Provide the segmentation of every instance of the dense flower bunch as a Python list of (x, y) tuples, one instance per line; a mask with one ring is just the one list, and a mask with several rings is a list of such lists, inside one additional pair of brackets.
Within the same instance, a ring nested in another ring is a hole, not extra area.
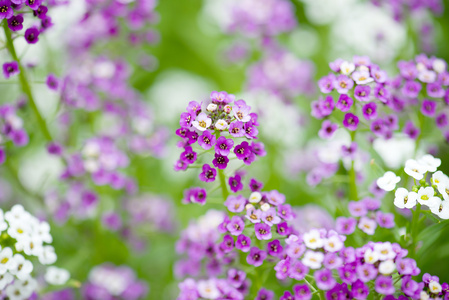
[(431, 12), (436, 15), (440, 15), (443, 11), (443, 1), (439, 0), (426, 0), (408, 1), (386, 0), (370, 0), (374, 5), (381, 6), (381, 5), (388, 6), (391, 10), (396, 21), (402, 21), (411, 13), (417, 13), (421, 11)]
[(231, 14), (231, 22), (229, 29), (231, 32), (238, 31), (245, 35), (252, 37), (257, 36), (272, 36), (293, 30), (297, 23), (294, 12), (294, 7), (289, 1), (283, 0), (265, 0), (261, 1), (253, 0), (244, 0), (242, 1), (235, 1), (233, 4)]
[[(48, 15), (49, 5), (45, 5), (43, 0), (0, 0), (0, 20), (6, 19), (5, 28), (7, 27), (11, 31), (6, 34), (18, 33), (24, 29), (24, 21), (26, 24), (28, 20), (25, 20), (24, 17), (34, 18), (39, 21), (24, 31), (24, 38), (28, 44), (34, 44), (38, 42), (40, 34), (44, 33), (49, 28), (53, 25), (51, 17)], [(51, 6), (54, 6), (60, 4), (58, 2), (52, 1)]]
[(90, 300), (117, 299), (131, 300), (144, 299), (148, 292), (148, 284), (137, 279), (133, 270), (126, 266), (115, 266), (106, 262), (105, 264), (94, 267), (89, 274), (89, 280), (83, 287), (82, 293), (83, 295), (83, 299)]
[(184, 170), (197, 161), (198, 155), (193, 148), (196, 143), (204, 150), (204, 154), (208, 152), (213, 153), (214, 157), (211, 162), (214, 167), (207, 164), (202, 164), (202, 171), (199, 176), (200, 180), (207, 182), (215, 181), (217, 173), (216, 169), (225, 170), (231, 158), (236, 158), (248, 166), (259, 156), (265, 156), (264, 146), (262, 143), (251, 141), (257, 139), (258, 129), (257, 113), (251, 112), (251, 107), (247, 105), (244, 100), (236, 100), (234, 95), (223, 92), (212, 92), (209, 99), (201, 103), (194, 101), (190, 102), (187, 108), (187, 112), (182, 113), (180, 119), (180, 127), (175, 133), (183, 139), (178, 145), (184, 149), (175, 165), (175, 171)]
[(8, 141), (12, 141), (14, 145), (18, 147), (22, 147), (27, 145), (29, 141), (28, 135), (24, 128), (23, 121), (16, 113), (17, 108), (8, 104), (0, 106), (0, 127), (1, 125), (0, 134), (0, 165), (4, 163), (6, 159), (5, 147), (4, 146)]
[[(403, 111), (409, 106), (419, 106), (422, 115), (435, 120), (436, 126), (449, 142), (449, 114), (447, 108), (449, 104), (449, 74), (447, 70), (447, 64), (444, 60), (433, 57), (430, 58), (423, 54), (410, 61), (402, 61), (398, 62), (399, 74), (391, 83), (393, 92), (394, 105), (391, 107), (396, 111)], [(412, 138), (416, 139), (419, 135), (420, 131), (412, 121), (408, 121), (404, 128), (404, 132)]]
[[(414, 182), (410, 192), (405, 186), (396, 189), (396, 185), (402, 179), (389, 170), (384, 176), (378, 179), (379, 186), (386, 191), (395, 191), (394, 205), (400, 209), (412, 209), (416, 206), (426, 206), (434, 214), (443, 219), (449, 219), (449, 177), (437, 168), (441, 165), (441, 160), (428, 154), (417, 160), (411, 159), (407, 160), (405, 164), (404, 172), (412, 178)], [(427, 177), (431, 173), (429, 182)]]
[(78, 55), (88, 51), (96, 45), (101, 45), (105, 42), (113, 42), (120, 37), (127, 39), (129, 43), (135, 46), (139, 44), (153, 44), (159, 41), (159, 36), (157, 32), (149, 27), (159, 21), (159, 17), (155, 10), (158, 0), (142, 0), (130, 1), (110, 0), (104, 1), (100, 0), (86, 1), (86, 11), (84, 16), (77, 25), (71, 29), (71, 37), (68, 41), (71, 51)]
[[(29, 213), (20, 205), (16, 205), (11, 208), (12, 209), (4, 213), (0, 208), (0, 232), (2, 232), (0, 240), (0, 288), (9, 299), (29, 299), (38, 288), (38, 283), (32, 276), (33, 269), (36, 271), (36, 260), (43, 265), (50, 265), (56, 262), (57, 258), (54, 247), (49, 244), (53, 241), (50, 231), (50, 227), (48, 223), (44, 221), (40, 221)], [(65, 284), (70, 277), (69, 273), (65, 270), (54, 267), (48, 267), (45, 278), (48, 283), (58, 285)]]
[(304, 60), (297, 59), (293, 54), (283, 50), (277, 49), (273, 49), (263, 58), (250, 67), (248, 71), (248, 89), (259, 91), (266, 91), (284, 100), (291, 100), (300, 95), (311, 95), (315, 90), (313, 81), (314, 71), (314, 66), (312, 62)]

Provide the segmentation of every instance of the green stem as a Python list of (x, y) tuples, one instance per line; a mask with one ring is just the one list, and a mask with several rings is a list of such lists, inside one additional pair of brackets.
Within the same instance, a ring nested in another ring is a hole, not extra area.
[[(351, 167), (349, 171), (349, 194), (350, 200), (353, 200), (357, 201), (358, 200), (357, 181), (356, 183), (357, 179), (356, 172), (354, 166), (354, 160), (352, 160), (351, 165)], [(351, 142), (354, 142), (355, 140), (355, 136), (356, 132), (354, 131), (353, 131), (349, 134), (351, 134)]]
[(226, 201), (227, 197), (228, 199), (229, 194), (226, 183), (226, 178), (223, 170), (219, 169), (218, 172), (219, 177), (220, 181), (220, 185), (222, 190), (223, 200)]
[(23, 92), (27, 97), (30, 105), (37, 119), (38, 124), (47, 141), (50, 142), (52, 141), (52, 138), (45, 121), (41, 115), (39, 111), (33, 96), (32, 93), (31, 88), (28, 81), (26, 77), (25, 69), (22, 65), (18, 57), (16, 52), (11, 34), (11, 32), (8, 27), (7, 22), (3, 22), (3, 27), (5, 32), (6, 40), (7, 44), (6, 45), (12, 57), (19, 65), (20, 72), (18, 76), (21, 87)]
[(411, 232), (410, 232), (412, 241), (411, 250), (410, 248), (411, 255), (409, 256), (413, 257), (415, 256), (416, 248), (417, 241), (416, 240), (418, 233), (418, 227), (419, 219), (421, 211), (421, 205), (418, 203), (416, 207), (416, 209), (413, 214), (413, 217), (411, 227)]

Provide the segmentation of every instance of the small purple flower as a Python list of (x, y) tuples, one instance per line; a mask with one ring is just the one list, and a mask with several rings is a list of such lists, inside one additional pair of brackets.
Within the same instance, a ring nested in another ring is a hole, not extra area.
[(190, 101), (186, 109), (188, 113), (190, 113), (194, 119), (195, 117), (201, 113), (201, 103), (199, 103), (195, 101)]
[(229, 161), (229, 160), (226, 156), (218, 155), (220, 154), (215, 154), (215, 157), (212, 162), (213, 162), (213, 165), (219, 169), (224, 169), (226, 168)]
[(249, 182), (249, 187), (252, 192), (260, 192), (263, 187), (263, 183), (253, 178), (251, 178)]
[(346, 112), (350, 110), (350, 109), (353, 104), (353, 99), (347, 95), (345, 94), (341, 94), (338, 101), (335, 107), (343, 112)]
[(433, 117), (435, 115), (437, 104), (436, 102), (426, 99), (424, 99), (422, 103), (421, 110), (422, 114), (429, 117)]
[(235, 145), (234, 152), (238, 159), (242, 160), (247, 157), (252, 153), (249, 145), (248, 142), (244, 141), (242, 143), (236, 146)]
[(204, 164), (202, 168), (202, 172), (199, 175), (199, 179), (204, 182), (211, 182), (215, 181), (216, 176), (217, 172), (215, 168), (211, 168), (209, 164)]
[(347, 94), (347, 93), (354, 85), (354, 83), (352, 79), (345, 75), (340, 75), (334, 80), (333, 84), (335, 89), (341, 94)]
[(368, 120), (372, 120), (377, 118), (377, 105), (373, 102), (372, 102), (365, 104), (362, 108), (362, 112), (364, 117)]
[(251, 142), (251, 151), (256, 155), (262, 157), (266, 155), (265, 147), (263, 143), (261, 142), (253, 142), (255, 141)]
[(183, 112), (180, 117), (180, 121), (179, 123), (181, 127), (190, 127), (195, 117), (196, 116), (191, 113), (187, 112)]
[(387, 73), (384, 71), (378, 68), (371, 68), (371, 75), (377, 83), (385, 83), (388, 78)]
[(335, 253), (328, 252), (330, 253), (326, 253), (323, 261), (323, 265), (328, 269), (336, 269), (342, 266), (343, 264), (343, 260)]
[(271, 205), (277, 206), (282, 204), (285, 203), (285, 195), (284, 195), (280, 193), (276, 190), (273, 190), (265, 194), (266, 198)]
[(215, 146), (217, 140), (216, 138), (210, 131), (206, 130), (198, 139), (198, 143), (204, 150), (208, 150), (212, 148), (211, 147)]
[(409, 80), (413, 80), (417, 77), (418, 73), (418, 71), (414, 62), (415, 61), (408, 61), (410, 62), (404, 61), (399, 61), (398, 64), (398, 66), (401, 76)]
[(263, 262), (267, 256), (267, 252), (263, 251), (256, 247), (251, 247), (249, 253), (247, 257), (247, 263), (256, 267), (260, 266)]
[(244, 210), (246, 202), (246, 200), (242, 195), (234, 196), (232, 195), (228, 197), (224, 204), (226, 205), (229, 211), (236, 213), (241, 212)]
[(11, 8), (11, 4), (10, 0), (0, 0), (0, 20), (12, 18), (14, 12), (12, 6)]
[(37, 10), (42, 3), (42, 0), (27, 0), (26, 2), (29, 7), (33, 10)]
[(357, 152), (358, 146), (356, 142), (353, 142), (349, 145), (351, 146), (342, 145), (341, 150), (343, 158), (344, 157), (351, 158), (349, 159), (354, 160)]
[(324, 121), (323, 121), (321, 129), (320, 129), (318, 134), (320, 138), (324, 139), (328, 139), (332, 138), (334, 134), (338, 128), (338, 125), (334, 123), (333, 124), (330, 120), (326, 120)]
[(38, 38), (40, 33), (38, 29), (35, 27), (30, 27), (32, 28), (28, 28), (25, 32), (25, 38), (29, 45), (30, 44), (35, 44), (38, 42), (39, 38)]
[(41, 5), (32, 13), (40, 19), (45, 19), (47, 16), (48, 8), (46, 6), (42, 5)]
[(251, 244), (251, 238), (248, 237), (242, 234), (238, 236), (235, 247), (241, 251), (243, 252), (247, 252), (250, 250)]
[(382, 275), (378, 277), (375, 282), (375, 289), (379, 294), (386, 295), (390, 295), (394, 294), (395, 290), (395, 289), (392, 278), (391, 277), (383, 276)]
[(278, 208), (278, 213), (279, 217), (285, 220), (292, 220), (295, 216), (290, 205), (286, 204), (287, 205), (279, 205)]
[(322, 269), (324, 270), (319, 270), (314, 273), (314, 277), (318, 288), (326, 291), (331, 289), (335, 286), (337, 282), (336, 281), (333, 277), (331, 271), (327, 269)]
[(389, 102), (391, 95), (390, 91), (382, 84), (377, 84), (375, 87), (374, 92), (374, 96), (378, 99), (384, 104)]
[(241, 176), (237, 174), (233, 177), (231, 176), (228, 181), (231, 191), (235, 193), (242, 190), (243, 188), (243, 184), (241, 181)]
[(242, 233), (245, 227), (244, 221), (238, 216), (233, 216), (231, 220), (226, 227), (231, 234), (231, 235), (238, 236)]
[(407, 81), (404, 85), (402, 89), (402, 94), (407, 97), (410, 98), (416, 98), (421, 90), (422, 87), (420, 83), (413, 81)]
[(276, 209), (273, 207), (272, 207), (266, 211), (262, 212), (262, 220), (267, 224), (270, 226), (272, 226), (276, 224), (279, 224), (281, 220), (279, 216), (277, 216)]
[(244, 123), (240, 121), (234, 121), (236, 122), (232, 122), (229, 127), (229, 133), (234, 137), (243, 137), (245, 134), (245, 129), (244, 131), (243, 125)]
[(20, 73), (18, 62), (14, 61), (11, 62), (3, 64), (3, 73), (6, 79), (8, 79), (12, 76), (16, 75)]
[(351, 284), (357, 280), (357, 276), (355, 270), (355, 266), (352, 264), (346, 264), (338, 269), (338, 273), (342, 281), (347, 284)]
[(357, 100), (362, 102), (366, 102), (370, 100), (371, 87), (367, 85), (359, 85), (355, 87), (354, 92), (354, 96)]
[(348, 130), (353, 131), (357, 129), (359, 121), (359, 118), (353, 114), (351, 113), (347, 113), (344, 118), (343, 123), (343, 124)]
[(55, 91), (57, 91), (59, 87), (59, 79), (53, 74), (49, 74), (47, 77), (46, 84), (49, 89)]
[(319, 88), (322, 93), (326, 94), (330, 93), (333, 89), (333, 82), (335, 79), (335, 75), (331, 73), (327, 76), (322, 77), (318, 82), (318, 84)]
[(263, 288), (261, 289), (260, 289), (255, 300), (273, 300), (274, 298), (274, 292)]
[(227, 139), (223, 136), (220, 136), (217, 140), (215, 146), (215, 150), (216, 154), (218, 154), (222, 156), (228, 156), (234, 144), (234, 141), (231, 139)]
[(283, 248), (279, 240), (278, 241), (277, 239), (272, 241), (267, 244), (267, 250), (268, 254), (272, 256), (279, 257), (281, 256), (283, 252)]
[(420, 129), (414, 125), (412, 121), (407, 121), (405, 124), (404, 129), (403, 127), (403, 132), (407, 135), (412, 139), (416, 139), (420, 134)]
[(284, 293), (280, 298), (280, 300), (294, 300), (295, 298), (291, 293), (290, 291), (284, 291)]
[(306, 250), (306, 248), (304, 244), (303, 243), (295, 242), (290, 244), (287, 247), (286, 252), (288, 256), (295, 259), (299, 258), (303, 255)]
[(0, 165), (1, 165), (5, 162), (6, 158), (6, 153), (3, 147), (0, 147)]
[(309, 272), (309, 268), (305, 266), (302, 262), (298, 260), (294, 260), (291, 265), (290, 269), (289, 270), (289, 277), (293, 279), (299, 280), (303, 280), (308, 272)]
[(259, 210), (257, 210), (253, 208), (247, 210), (246, 215), (245, 217), (253, 223), (259, 223), (261, 222), (261, 218), (262, 212)]
[(348, 235), (352, 234), (353, 233), (355, 229), (357, 224), (357, 220), (353, 218), (338, 217), (336, 220), (336, 224), (335, 227), (337, 232), (341, 234)]
[(181, 153), (180, 157), (181, 161), (182, 161), (188, 164), (191, 164), (195, 162), (197, 158), (197, 153), (192, 150), (192, 147), (188, 146), (184, 149), (185, 151)]
[(377, 276), (378, 272), (377, 268), (374, 265), (370, 264), (364, 264), (360, 265), (357, 265), (356, 270), (358, 277), (361, 281), (366, 282), (373, 280)]
[(365, 216), (367, 213), (368, 212), (366, 207), (364, 203), (361, 201), (350, 201), (348, 204), (348, 209), (351, 215), (357, 217)]
[(227, 234), (223, 237), (223, 241), (221, 242), (219, 246), (220, 248), (224, 253), (228, 253), (234, 249), (234, 242), (233, 237)]
[(233, 269), (229, 269), (227, 273), (227, 279), (231, 284), (233, 286), (237, 288), (241, 286), (245, 280), (246, 278), (246, 274), (244, 271), (235, 269), (231, 268)]
[(312, 295), (310, 290), (307, 284), (298, 284), (293, 287), (294, 294), (295, 296), (295, 300), (308, 300), (312, 299)]
[(207, 196), (206, 190), (199, 187), (195, 187), (190, 189), (185, 190), (184, 195), (184, 202), (187, 203), (197, 203), (203, 205), (205, 204)]
[(225, 105), (231, 103), (235, 100), (235, 96), (226, 92), (222, 91), (222, 92), (213, 91), (210, 96), (211, 99), (214, 103), (219, 104), (223, 104)]
[(13, 16), (7, 20), (9, 29), (14, 32), (19, 31), (23, 29), (23, 22), (24, 20), (22, 15), (16, 15), (18, 16)]
[(262, 240), (270, 240), (272, 237), (271, 228), (269, 225), (262, 223), (257, 223), (254, 228), (255, 230), (255, 234), (257, 239)]
[(259, 132), (257, 128), (254, 126), (253, 125), (252, 121), (251, 121), (244, 123), (244, 127), (245, 137), (249, 139), (257, 139), (257, 136)]
[(59, 143), (55, 142), (52, 142), (47, 145), (47, 150), (50, 154), (58, 156), (62, 155), (63, 149), (61, 145)]
[(433, 98), (441, 98), (444, 96), (445, 92), (440, 83), (436, 82), (437, 83), (431, 83), (427, 85), (427, 95)]
[(352, 290), (351, 288), (353, 298), (357, 300), (362, 300), (367, 299), (369, 293), (369, 289), (367, 285), (366, 285), (360, 280), (356, 280), (352, 285)]
[(405, 258), (401, 259), (397, 259), (396, 262), (396, 266), (397, 270), (400, 275), (415, 275), (414, 273), (417, 268), (417, 266), (416, 261), (410, 258)]
[(284, 236), (289, 235), (291, 231), (290, 227), (289, 227), (287, 222), (283, 222), (277, 225), (277, 233), (282, 236)]
[(376, 214), (376, 220), (380, 227), (387, 228), (393, 228), (395, 225), (394, 218), (394, 214), (390, 213), (384, 213), (380, 211), (377, 211)]
[(274, 268), (274, 269), (276, 272), (276, 278), (280, 280), (283, 280), (287, 278), (288, 276), (290, 266), (290, 262), (289, 259), (285, 259), (279, 261)]
[(110, 212), (106, 212), (108, 213), (104, 213), (102, 217), (102, 222), (104, 226), (113, 231), (115, 231), (119, 230), (122, 226), (122, 221), (120, 215), (116, 214), (118, 213)]
[(447, 114), (445, 112), (441, 112), (443, 113), (438, 114), (435, 119), (437, 127), (441, 129), (443, 129), (445, 127), (449, 124), (449, 120)]
[(320, 111), (322, 115), (323, 116), (327, 116), (331, 114), (335, 107), (335, 104), (332, 96), (328, 95), (325, 99), (318, 102), (320, 107)]

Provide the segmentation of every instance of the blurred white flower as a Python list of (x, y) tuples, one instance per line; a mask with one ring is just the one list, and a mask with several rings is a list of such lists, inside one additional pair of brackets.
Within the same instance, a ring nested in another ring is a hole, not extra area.
[(387, 171), (382, 177), (378, 178), (376, 182), (379, 188), (386, 191), (391, 191), (395, 189), (396, 185), (401, 179), (398, 175), (397, 177), (396, 174), (390, 171)]
[(65, 269), (60, 268), (53, 266), (51, 266), (47, 268), (47, 269), (44, 277), (47, 283), (54, 285), (62, 285), (66, 283), (70, 278), (70, 273)]

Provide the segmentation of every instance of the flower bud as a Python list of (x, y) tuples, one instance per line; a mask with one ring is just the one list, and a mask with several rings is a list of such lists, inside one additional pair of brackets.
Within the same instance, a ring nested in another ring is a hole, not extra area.
[(218, 106), (216, 104), (212, 103), (211, 103), (207, 106), (206, 110), (207, 108), (207, 111), (212, 112), (216, 111)]

